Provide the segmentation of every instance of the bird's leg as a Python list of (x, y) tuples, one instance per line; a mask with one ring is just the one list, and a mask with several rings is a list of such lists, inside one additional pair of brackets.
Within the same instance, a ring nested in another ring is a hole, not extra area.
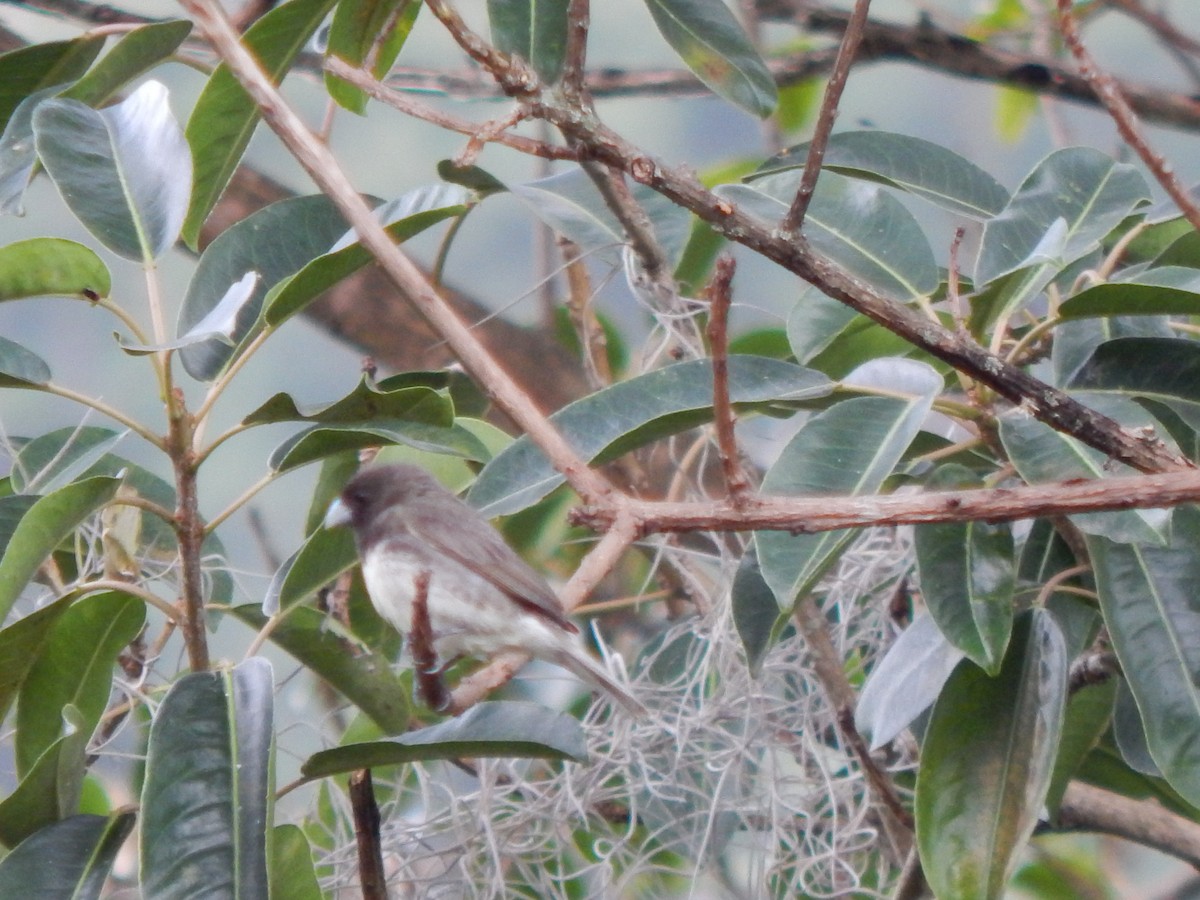
[(429, 708), (439, 712), (446, 710), (450, 701), (450, 695), (442, 679), (446, 667), (438, 666), (428, 608), (429, 570), (422, 569), (416, 575), (414, 581), (414, 595), (412, 603), (412, 628), (409, 638), (414, 667), (414, 691)]

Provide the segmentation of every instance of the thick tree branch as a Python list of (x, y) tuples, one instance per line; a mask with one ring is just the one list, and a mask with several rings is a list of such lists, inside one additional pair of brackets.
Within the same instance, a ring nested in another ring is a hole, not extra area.
[(1153, 800), (1137, 800), (1077, 781), (1072, 781), (1068, 786), (1059, 810), (1059, 827), (1063, 830), (1096, 832), (1114, 835), (1164, 852), (1200, 868), (1200, 825), (1168, 810)]

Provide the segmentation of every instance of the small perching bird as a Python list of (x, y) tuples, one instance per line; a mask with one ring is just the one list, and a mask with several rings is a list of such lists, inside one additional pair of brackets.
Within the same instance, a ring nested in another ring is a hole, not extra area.
[(647, 709), (581, 648), (576, 639), (579, 630), (566, 616), (560, 600), (543, 578), (522, 560), (479, 513), (441, 486), (430, 474), (413, 464), (369, 466), (352, 477), (325, 516), (326, 528), (348, 524), (353, 528), (367, 592), (378, 613), (406, 636), (412, 632), (417, 576), (424, 571), (428, 578), (426, 605), (434, 650), (443, 662), (464, 656), (484, 659), (505, 651), (519, 651), (561, 666), (598, 688), (636, 717)]

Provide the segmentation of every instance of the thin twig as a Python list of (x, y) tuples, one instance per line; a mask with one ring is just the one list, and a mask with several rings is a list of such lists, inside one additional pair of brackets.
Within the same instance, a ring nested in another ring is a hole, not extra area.
[(713, 373), (713, 411), (718, 450), (729, 499), (735, 508), (743, 505), (750, 487), (745, 471), (740, 464), (735, 432), (735, 415), (730, 399), (728, 374), (728, 319), (732, 295), (731, 285), (736, 267), (734, 257), (724, 255), (717, 260), (707, 293), (710, 305), (708, 332)]
[(861, 42), (871, 0), (857, 0), (846, 28), (824, 94), (813, 135), (810, 141), (804, 170), (797, 193), (780, 226), (781, 234), (786, 238), (792, 238), (800, 232), (818, 180), (826, 149), (838, 112), (850, 69)]
[(1138, 124), (1136, 115), (1124, 97), (1116, 81), (1098, 66), (1083, 42), (1072, 7), (1072, 0), (1057, 0), (1060, 27), (1064, 40), (1078, 62), (1081, 74), (1092, 87), (1100, 101), (1108, 111), (1123, 139), (1133, 149), (1178, 207), (1194, 229), (1200, 230), (1200, 209), (1175, 175), (1173, 167), (1153, 149)]
[(568, 8), (567, 25), (567, 39), (561, 85), (564, 95), (584, 105), (588, 105), (586, 74), (586, 57), (590, 24), (590, 0), (570, 0)]
[(380, 831), (381, 817), (374, 793), (370, 769), (361, 769), (352, 773), (349, 779), (349, 792), (354, 822), (361, 889), (364, 900), (387, 900), (386, 874), (383, 865), (381, 835)]

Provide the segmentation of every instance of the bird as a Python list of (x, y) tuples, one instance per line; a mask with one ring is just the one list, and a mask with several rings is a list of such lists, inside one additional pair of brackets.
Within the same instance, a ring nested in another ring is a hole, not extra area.
[(567, 617), (559, 598), (541, 575), (521, 559), (482, 515), (441, 485), (431, 474), (415, 464), (372, 464), (353, 475), (327, 510), (325, 527), (350, 526), (353, 531), (367, 593), (378, 614), (404, 635), (411, 634), (416, 581), (422, 570), (428, 577), (426, 604), (433, 647), (439, 659), (449, 662), (461, 657), (485, 659), (501, 652), (518, 651), (563, 667), (598, 689), (636, 718), (644, 715), (647, 708), (582, 649), (576, 638), (580, 629)]

